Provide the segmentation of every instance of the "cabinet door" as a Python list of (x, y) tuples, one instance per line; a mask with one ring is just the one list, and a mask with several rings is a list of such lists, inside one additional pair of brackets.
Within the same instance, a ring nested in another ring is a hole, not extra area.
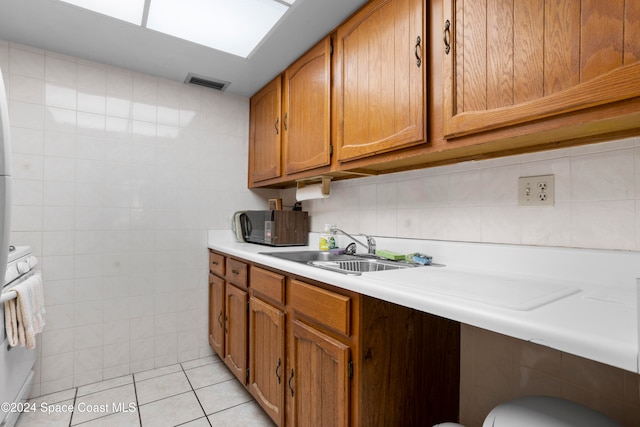
[(337, 160), (342, 161), (353, 160), (374, 154), (417, 144), (425, 141), (426, 104), (425, 99), (425, 40), (423, 27), (424, 13), (422, 0), (375, 0), (370, 2), (337, 30), (336, 100), (337, 120)]
[(271, 82), (252, 97), (250, 101), (250, 116), (249, 155), (249, 185), (265, 180), (279, 177), (281, 173), (281, 141), (282, 125), (280, 117), (281, 105), (281, 77), (279, 76)]
[(330, 37), (327, 37), (322, 41), (285, 70), (284, 79), (283, 137), (284, 141), (284, 174), (290, 174), (330, 165), (330, 88), (331, 62), (331, 44)]
[(225, 303), (225, 362), (234, 374), (243, 384), (247, 384), (247, 359), (248, 325), (247, 321), (248, 315), (247, 309), (248, 301), (248, 296), (246, 292), (229, 283), (226, 283), (225, 296), (226, 294)]
[(252, 296), (250, 302), (250, 324), (249, 365), (250, 377), (249, 384), (250, 392), (277, 425), (283, 425), (283, 420), (285, 372), (284, 344), (285, 340), (284, 323), (284, 312)]
[(348, 346), (297, 320), (293, 320), (290, 324), (291, 330), (289, 346), (290, 350), (286, 393), (289, 401), (288, 425), (300, 427), (332, 426), (340, 427), (349, 425), (349, 413), (350, 405), (348, 369), (349, 361), (349, 350)]
[(224, 358), (224, 302), (225, 298), (224, 287), (224, 280), (210, 273), (209, 278), (209, 342), (213, 350), (222, 358)]
[(445, 48), (443, 67), (444, 91), (444, 137), (459, 136), (533, 121), (640, 96), (640, 0), (577, 0), (559, 1), (525, 0), (510, 1), (502, 0), (444, 0), (444, 42), (450, 49)]

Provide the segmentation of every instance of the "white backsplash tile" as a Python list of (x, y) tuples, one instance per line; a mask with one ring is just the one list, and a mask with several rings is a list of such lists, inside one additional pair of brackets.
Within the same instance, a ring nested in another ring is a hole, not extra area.
[(16, 75), (11, 80), (11, 86), (7, 89), (10, 94), (10, 99), (28, 103), (43, 104), (44, 100), (44, 84), (42, 80), (33, 78)]
[[(376, 236), (497, 243), (630, 250), (640, 250), (640, 142), (640, 138), (630, 138), (598, 144), (520, 155), (484, 161), (465, 162), (453, 165), (336, 182), (332, 183), (332, 196), (328, 199), (306, 201), (303, 206), (311, 213), (311, 231), (320, 232), (325, 223), (335, 224), (349, 232), (370, 234)], [(555, 190), (555, 205), (548, 207), (518, 207), (517, 194), (517, 177), (554, 174)], [(345, 209), (342, 204), (343, 194), (349, 194), (351, 208)], [(283, 191), (282, 198), (293, 198), (293, 192)]]
[(635, 195), (634, 181), (635, 177), (634, 162), (634, 148), (625, 149), (585, 155), (572, 158), (571, 165), (572, 201), (592, 201), (633, 199)]
[(614, 249), (631, 250), (636, 249), (635, 245), (634, 226), (637, 221), (636, 216), (636, 202), (632, 200), (618, 200), (610, 201), (606, 200), (595, 202), (573, 202), (572, 207), (571, 224), (572, 246), (583, 247), (596, 247), (606, 249)]
[(640, 142), (640, 138), (638, 138), (637, 146), (634, 151), (635, 176), (634, 187), (635, 185), (635, 198), (640, 200)]
[(13, 74), (41, 79), (44, 79), (45, 73), (45, 63), (44, 52), (39, 50), (22, 45), (10, 44), (9, 49), (9, 65), (10, 73)]
[(69, 57), (63, 58), (54, 56), (56, 55), (47, 54), (45, 57), (45, 80), (48, 81), (65, 85), (77, 86), (77, 63), (75, 58)]
[(106, 94), (106, 67), (101, 64), (94, 63), (87, 61), (79, 61), (77, 69), (77, 85), (79, 89), (88, 89), (102, 94)]

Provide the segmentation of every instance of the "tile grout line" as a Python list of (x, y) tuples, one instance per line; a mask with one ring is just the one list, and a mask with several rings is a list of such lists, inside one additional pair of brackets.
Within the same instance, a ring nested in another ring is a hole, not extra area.
[[(97, 420), (113, 416), (124, 412), (112, 412), (93, 418), (86, 420), (74, 425), (71, 424), (71, 420), (69, 427), (79, 427), (88, 423), (93, 422)], [(115, 388), (124, 387), (130, 384), (123, 384), (118, 386), (112, 387), (102, 390), (97, 391), (80, 396), (78, 396), (79, 387), (76, 387), (76, 396), (74, 399), (74, 414), (78, 398), (86, 397), (99, 393), (111, 390)], [(134, 394), (136, 399), (136, 403), (138, 412), (138, 418), (141, 426), (141, 420), (139, 412), (139, 408), (136, 389), (133, 377), (133, 374), (129, 374), (132, 376), (132, 384), (134, 388)], [(73, 419), (73, 413), (72, 416)]]
[[(142, 423), (139, 400), (138, 398), (136, 381), (142, 382), (170, 375), (176, 373), (181, 372), (185, 375), (190, 387), (198, 402), (209, 425), (211, 424), (206, 413), (186, 372), (187, 370), (191, 370), (203, 367), (209, 365), (214, 365), (223, 362), (219, 359), (188, 368), (184, 367), (182, 362), (177, 364), (180, 368), (177, 372), (172, 372), (141, 380), (137, 380), (134, 373), (111, 379), (99, 381), (81, 386), (72, 387), (70, 390), (74, 390), (74, 396), (68, 400), (72, 400), (74, 409), (79, 402), (79, 398), (87, 397), (97, 393), (102, 393), (117, 388), (132, 384), (134, 388), (134, 394), (136, 401), (136, 405), (138, 412), (138, 419), (141, 427)], [(80, 387), (90, 386), (103, 383), (114, 379), (126, 377), (131, 375), (131, 383), (125, 383), (90, 392), (79, 396)], [(117, 414), (117, 413), (108, 414), (92, 419), (84, 421), (79, 424), (73, 424), (73, 417), (76, 412), (75, 409), (71, 414), (67, 427), (76, 427), (95, 420)], [(219, 384), (233, 380), (229, 379), (211, 385)], [(193, 421), (196, 419), (182, 423), (184, 424)], [(163, 399), (159, 399), (149, 403), (156, 402)], [(149, 371), (143, 371), (137, 374), (144, 373)], [(178, 394), (184, 394), (188, 392)]]
[(140, 427), (142, 427), (142, 423), (140, 406), (138, 398), (137, 393), (136, 381), (135, 374), (132, 374), (132, 380), (134, 389), (134, 393), (136, 401), (137, 410), (139, 423)]
[(210, 422), (205, 410), (190, 380), (182, 363), (180, 363), (180, 366), (195, 397), (198, 402), (198, 403), (201, 408), (205, 418), (210, 426), (212, 427), (211, 422)]
[(252, 398), (250, 398), (250, 399), (244, 402), (239, 403), (234, 405), (227, 408), (221, 409), (217, 411), (212, 413), (211, 415), (221, 413), (230, 409), (235, 408), (250, 403), (255, 400)]
[(78, 387), (75, 387), (75, 391), (73, 401), (73, 409), (74, 409), (71, 414), (71, 416), (69, 420), (69, 424), (68, 427), (71, 427), (72, 425), (73, 416), (75, 412), (77, 398), (78, 396)]

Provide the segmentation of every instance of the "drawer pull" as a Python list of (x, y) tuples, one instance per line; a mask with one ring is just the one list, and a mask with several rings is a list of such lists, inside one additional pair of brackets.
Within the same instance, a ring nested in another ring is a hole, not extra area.
[(450, 27), (451, 25), (449, 20), (446, 20), (445, 22), (443, 36), (444, 46), (445, 50), (445, 54), (449, 54), (451, 49), (450, 44)]
[(218, 266), (219, 264), (220, 263), (216, 261), (212, 261), (211, 264), (215, 266)]
[(279, 357), (275, 371), (275, 374), (277, 378), (279, 385), (281, 382), (281, 377), (279, 373), (279, 371), (281, 367), (282, 362), (280, 358)]
[(241, 273), (237, 270), (232, 270), (232, 272), (234, 275), (238, 275)]

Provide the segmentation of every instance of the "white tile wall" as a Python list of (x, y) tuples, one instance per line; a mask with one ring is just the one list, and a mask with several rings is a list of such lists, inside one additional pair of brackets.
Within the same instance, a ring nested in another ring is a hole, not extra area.
[[(335, 224), (347, 231), (381, 236), (482, 242), (627, 250), (640, 250), (640, 137), (578, 147), (379, 176), (333, 182), (330, 198), (303, 202), (303, 207), (311, 213), (311, 229), (319, 233), (325, 223)], [(517, 203), (517, 177), (551, 174), (555, 177), (555, 205), (551, 207), (519, 207)], [(288, 190), (283, 193), (287, 199), (294, 199), (294, 190)]]
[(254, 193), (246, 189), (248, 125), (248, 99), (21, 45), (0, 41), (0, 63), (8, 92), (13, 151), (14, 183), (12, 244), (31, 245), (41, 262), (45, 283), (47, 324), (38, 346), (37, 372), (32, 394), (44, 394), (113, 377), (205, 356), (210, 352), (206, 331), (207, 259), (206, 241), (208, 229), (227, 229), (234, 210), (265, 208), (269, 192)]

